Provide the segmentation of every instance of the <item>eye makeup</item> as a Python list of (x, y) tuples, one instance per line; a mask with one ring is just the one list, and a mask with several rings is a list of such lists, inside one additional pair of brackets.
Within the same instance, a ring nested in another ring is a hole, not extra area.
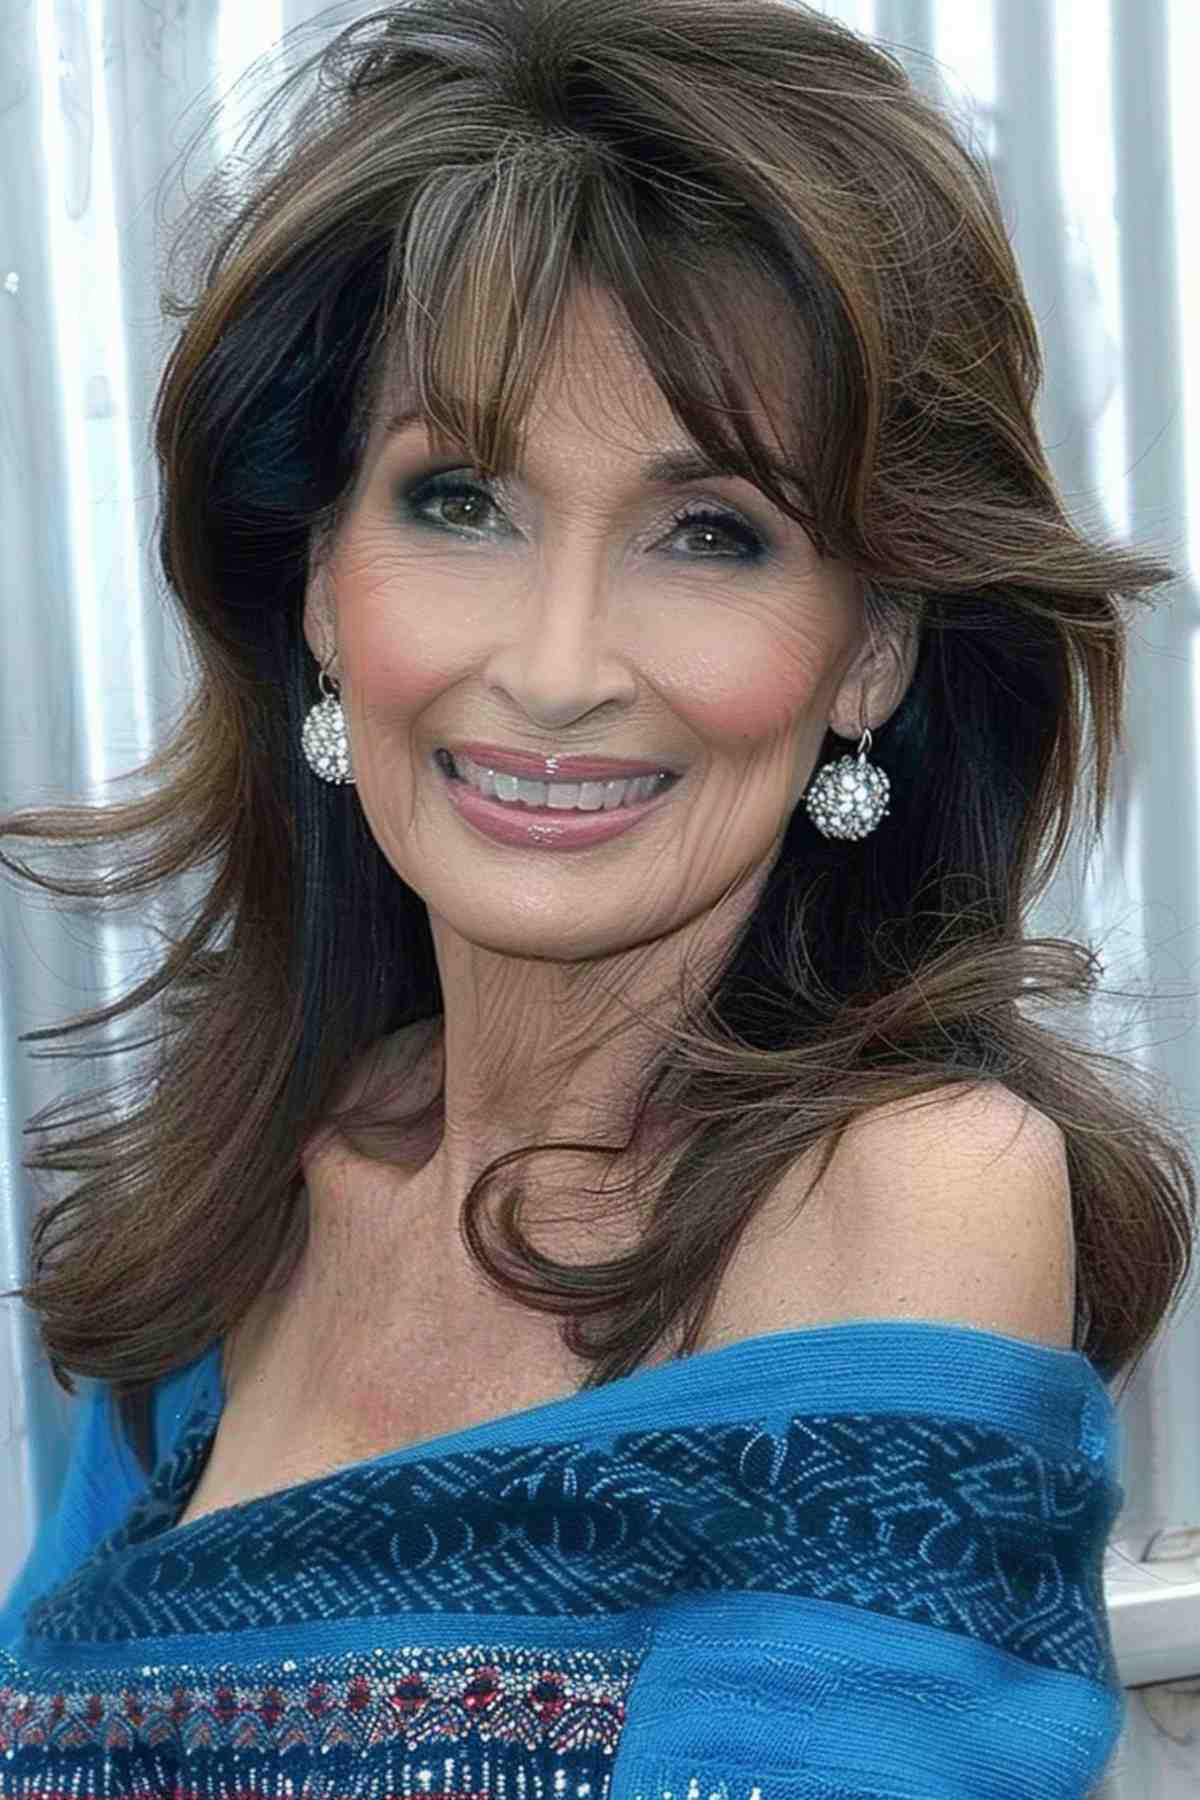
[[(494, 488), (486, 481), (466, 476), (460, 471), (439, 471), (402, 485), (398, 498), (403, 518), (417, 525), (429, 525), (438, 530), (470, 530), (476, 522), (440, 519), (428, 509), (438, 502), (473, 501), (494, 509), (497, 505)], [(756, 564), (767, 559), (770, 550), (761, 533), (732, 510), (727, 511), (698, 500), (675, 510), (668, 522), (668, 533), (719, 534), (738, 546), (737, 555), (694, 553), (699, 560)]]

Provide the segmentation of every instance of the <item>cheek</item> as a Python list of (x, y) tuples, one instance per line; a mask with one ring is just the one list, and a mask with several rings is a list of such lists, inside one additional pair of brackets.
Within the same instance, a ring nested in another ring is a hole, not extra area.
[(339, 661), (351, 694), (353, 708), (362, 713), (416, 710), (431, 700), (456, 676), (453, 651), (437, 609), (417, 580), (398, 579), (394, 568), (373, 567), (369, 556), (346, 561), (336, 574)]
[(388, 629), (377, 634), (364, 633), (352, 644), (346, 643), (342, 659), (355, 710), (366, 716), (417, 712), (444, 690), (448, 678), (431, 645), (396, 628), (394, 620)]
[(757, 671), (751, 680), (710, 690), (703, 709), (705, 736), (735, 751), (740, 746), (748, 754), (791, 741), (803, 728), (805, 710), (812, 702), (812, 686), (783, 681), (772, 671)]
[(664, 690), (701, 738), (738, 761), (779, 755), (791, 759), (810, 742), (819, 747), (825, 731), (827, 703), (840, 645), (831, 641), (830, 634), (813, 628), (781, 630), (778, 622), (759, 617), (724, 621), (722, 631), (709, 630), (690, 645), (677, 640), (673, 655), (663, 655)]

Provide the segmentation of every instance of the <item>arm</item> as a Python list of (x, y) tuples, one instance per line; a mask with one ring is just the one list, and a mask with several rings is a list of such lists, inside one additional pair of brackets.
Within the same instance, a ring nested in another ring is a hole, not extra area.
[[(28, 1557), (0, 1609), (0, 1649), (11, 1644), (20, 1634), (29, 1604), (73, 1574), (102, 1540), (121, 1524), (149, 1484), (149, 1475), (138, 1462), (119, 1427), (112, 1387), (103, 1383), (87, 1383), (79, 1400), (71, 1456), (58, 1506), (43, 1523)], [(217, 1413), (221, 1404), (219, 1344), (191, 1363), (159, 1381), (153, 1390), (154, 1462), (170, 1454), (186, 1422), (198, 1406)]]
[(67, 1577), (82, 1563), (92, 1549), (121, 1519), (145, 1484), (131, 1456), (116, 1439), (116, 1421), (109, 1386), (89, 1383), (78, 1400), (70, 1459), (58, 1505), (42, 1524), (33, 1545), (0, 1610), (0, 1646), (6, 1646), (19, 1635), (29, 1603)]

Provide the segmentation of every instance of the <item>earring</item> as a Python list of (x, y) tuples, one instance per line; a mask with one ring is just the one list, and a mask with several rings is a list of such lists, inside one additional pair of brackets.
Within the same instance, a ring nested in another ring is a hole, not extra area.
[(848, 755), (825, 765), (811, 784), (805, 799), (806, 811), (818, 830), (827, 837), (846, 840), (864, 838), (889, 812), (890, 782), (885, 770), (867, 760), (866, 751), (871, 747), (872, 735), (869, 728), (863, 731), (856, 758)]
[(310, 768), (323, 780), (334, 783), (353, 783), (348, 736), (343, 710), (338, 696), (334, 690), (327, 691), (328, 676), (323, 665), (319, 675), (319, 686), (324, 697), (310, 708), (302, 729), (301, 739), (303, 751)]

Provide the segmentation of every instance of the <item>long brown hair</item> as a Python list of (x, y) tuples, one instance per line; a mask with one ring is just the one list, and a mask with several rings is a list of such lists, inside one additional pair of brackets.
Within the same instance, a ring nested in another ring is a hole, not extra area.
[[(623, 1146), (531, 1146), (495, 1160), (463, 1198), (462, 1231), (498, 1289), (565, 1320), (564, 1339), (598, 1385), (631, 1372), (675, 1321), (691, 1350), (738, 1237), (788, 1166), (815, 1148), (818, 1180), (846, 1127), (871, 1109), (951, 1085), (999, 1081), (1059, 1124), (1067, 1146), (1078, 1256), (1076, 1345), (1108, 1381), (1141, 1358), (1189, 1271), (1197, 1192), (1186, 1145), (1135, 1068), (1029, 1016), (1035, 1002), (1086, 1003), (1097, 995), (1098, 957), (1072, 940), (1024, 937), (1021, 924), (1079, 827), (1100, 834), (1122, 715), (1127, 603), (1146, 602), (1175, 572), (1155, 556), (1081, 533), (1068, 518), (1034, 426), (1041, 350), (987, 167), (885, 52), (808, 7), (765, 0), (408, 0), (355, 21), (281, 84), (241, 151), (246, 191), (224, 169), (195, 205), (181, 244), (196, 273), (156, 402), (163, 570), (196, 658), (195, 690), (172, 738), (142, 771), (148, 792), (112, 805), (29, 810), (0, 819), (6, 839), (118, 848), (108, 874), (47, 875), (7, 856), (4, 867), (60, 896), (139, 906), (178, 876), (198, 878), (199, 896), (152, 974), (114, 1004), (23, 1039), (69, 1036), (150, 1007), (152, 1058), (135, 1106), (58, 1103), (31, 1121), (45, 1135), (26, 1167), (80, 1178), (36, 1217), (27, 1286), (56, 1378), (102, 1377), (128, 1400), (226, 1334), (305, 1240), (301, 1147), (331, 1120), (362, 1153), (388, 1159), (387, 1121), (369, 1100), (338, 1113), (339, 1084), (370, 1047), (442, 1010), (427, 909), (381, 854), (352, 791), (316, 780), (300, 755), (300, 725), (319, 693), (300, 625), (310, 554), (336, 530), (385, 373), (399, 370), (425, 416), (491, 473), (513, 466), (527, 409), (576, 283), (596, 284), (622, 308), (647, 367), (687, 433), (863, 576), (872, 630), (919, 620), (919, 655), (906, 696), (871, 750), (892, 781), (891, 815), (863, 841), (825, 840), (798, 806), (754, 912), (716, 977), (682, 993)], [(549, 1260), (519, 1230), (520, 1183), (506, 1176), (498, 1250), (484, 1236), (483, 1194), (513, 1159), (563, 1147), (611, 1156), (629, 1147), (649, 1106), (688, 1124), (630, 1255), (590, 1265)], [(807, 396), (783, 448), (753, 435), (739, 379), (769, 298), (783, 301), (794, 329), (781, 350)]]

